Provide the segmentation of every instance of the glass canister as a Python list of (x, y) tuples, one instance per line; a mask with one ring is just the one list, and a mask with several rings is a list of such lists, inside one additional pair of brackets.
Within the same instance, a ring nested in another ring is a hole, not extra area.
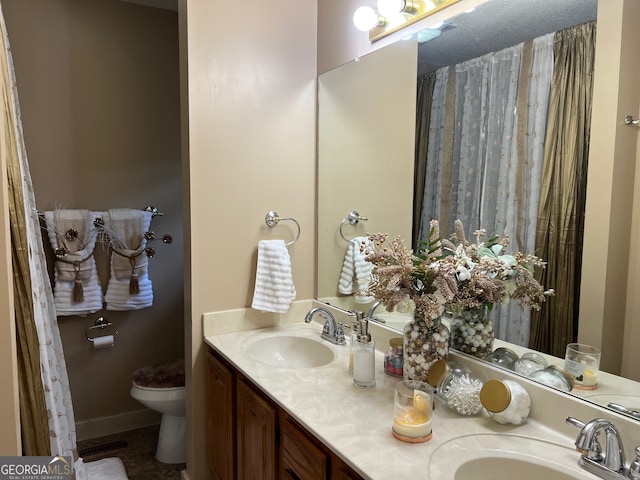
[(404, 379), (427, 382), (428, 371), (435, 362), (441, 358), (446, 358), (448, 354), (449, 342), (449, 328), (442, 323), (440, 318), (429, 320), (414, 311), (414, 319), (405, 325), (403, 331)]
[(527, 391), (521, 385), (514, 381), (510, 380), (489, 380), (482, 388), (480, 394), (480, 399), (483, 406), (497, 423), (503, 424), (510, 423), (516, 425), (523, 423), (528, 417), (530, 410), (531, 401)]
[(516, 361), (520, 358), (514, 351), (504, 347), (499, 347), (492, 352), (483, 358), (490, 363), (510, 370), (514, 370)]
[(555, 365), (549, 365), (547, 368), (533, 372), (530, 376), (531, 379), (546, 385), (569, 393), (574, 387), (575, 383), (572, 375), (562, 368)]
[(538, 353), (534, 352), (527, 352), (522, 355), (515, 363), (515, 367), (514, 368), (516, 372), (524, 376), (530, 376), (533, 372), (547, 368), (548, 363), (543, 356)]
[(448, 364), (445, 359), (441, 359), (433, 365), (429, 372), (429, 383), (436, 386), (436, 392), (440, 397), (446, 401), (448, 407), (456, 411), (462, 415), (475, 415), (481, 412), (483, 407), (480, 398), (480, 392), (484, 383), (472, 374), (461, 367), (454, 364)]
[(470, 309), (466, 308), (456, 308), (449, 312), (451, 339), (450, 344), (451, 348), (476, 357), (482, 358), (492, 351), (494, 341), (493, 322), (488, 315), (488, 308), (484, 305), (483, 307)]
[(384, 359), (384, 372), (392, 376), (403, 377), (403, 338), (399, 337), (394, 337), (389, 340), (389, 348), (385, 354)]

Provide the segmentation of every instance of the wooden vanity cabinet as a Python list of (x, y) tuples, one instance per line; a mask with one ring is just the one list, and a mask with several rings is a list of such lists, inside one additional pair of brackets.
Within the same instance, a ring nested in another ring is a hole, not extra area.
[(242, 480), (277, 480), (277, 410), (272, 405), (242, 379), (236, 379), (236, 439), (237, 479)]
[(273, 402), (231, 365), (224, 360), (213, 350), (209, 348), (207, 356), (206, 400), (207, 404), (207, 444), (208, 465), (216, 479), (227, 480), (273, 480), (277, 479), (294, 480), (363, 480), (351, 468), (305, 429), (293, 418)]
[(234, 423), (235, 381), (232, 371), (209, 352), (207, 356), (206, 390), (207, 408), (207, 454), (208, 466), (217, 478), (223, 480), (235, 480), (235, 427)]

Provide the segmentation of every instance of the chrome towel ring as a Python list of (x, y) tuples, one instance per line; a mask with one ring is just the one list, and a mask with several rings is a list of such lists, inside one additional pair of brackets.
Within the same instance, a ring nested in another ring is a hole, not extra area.
[(367, 221), (369, 217), (361, 216), (358, 212), (354, 210), (349, 212), (347, 216), (342, 221), (340, 225), (339, 232), (341, 236), (347, 243), (351, 241), (344, 236), (343, 227), (346, 221), (353, 226), (357, 225), (361, 221)]
[(282, 220), (288, 220), (292, 221), (296, 224), (298, 231), (296, 236), (294, 240), (285, 244), (287, 247), (295, 243), (299, 238), (301, 233), (301, 229), (300, 225), (297, 220), (291, 217), (281, 218), (276, 211), (269, 211), (265, 217), (265, 223), (270, 227), (275, 227)]

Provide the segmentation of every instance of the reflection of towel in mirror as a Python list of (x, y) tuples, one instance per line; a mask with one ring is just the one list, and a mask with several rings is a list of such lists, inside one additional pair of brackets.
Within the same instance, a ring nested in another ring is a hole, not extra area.
[(266, 312), (286, 313), (296, 296), (295, 288), (293, 283), (290, 258), (284, 240), (260, 240), (258, 246), (258, 252), (256, 277), (252, 308)]
[(148, 275), (148, 258), (145, 253), (146, 243), (145, 233), (149, 230), (153, 212), (124, 208), (122, 209), (111, 209), (104, 213), (104, 230), (109, 236), (110, 245), (113, 249), (111, 257), (110, 276), (105, 297), (106, 309), (115, 311), (134, 310), (145, 308), (153, 305), (153, 296), (152, 283)]
[(44, 218), (49, 240), (54, 250), (63, 248), (66, 253), (56, 258), (54, 272), (54, 300), (57, 316), (86, 315), (101, 310), (103, 305), (102, 290), (97, 273), (96, 264), (93, 254), (97, 236), (97, 230), (94, 224), (95, 219), (102, 216), (102, 212), (90, 212), (86, 210), (58, 210), (44, 212)]
[(369, 249), (373, 248), (368, 238), (360, 236), (354, 238), (350, 241), (346, 252), (338, 285), (338, 292), (344, 295), (354, 295), (354, 300), (358, 303), (370, 303), (374, 298), (367, 295), (373, 265), (365, 260), (366, 253), (361, 248), (363, 245)]

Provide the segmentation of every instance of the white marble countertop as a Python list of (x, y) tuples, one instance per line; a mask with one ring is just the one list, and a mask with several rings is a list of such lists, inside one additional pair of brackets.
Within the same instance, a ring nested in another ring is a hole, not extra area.
[[(468, 454), (496, 443), (497, 435), (513, 435), (538, 438), (554, 446), (552, 455), (557, 463), (568, 469), (579, 478), (596, 478), (577, 467), (578, 455), (573, 446), (574, 440), (530, 419), (521, 425), (499, 425), (487, 416), (465, 417), (453, 412), (437, 396), (433, 420), (433, 439), (422, 444), (408, 444), (395, 439), (391, 434), (394, 386), (400, 379), (383, 373), (383, 351), (376, 351), (376, 388), (362, 389), (354, 387), (348, 369), (349, 347), (333, 345), (320, 339), (320, 325), (314, 322), (307, 324), (300, 322), (273, 327), (207, 336), (205, 342), (216, 350), (259, 387), (273, 400), (366, 479), (436, 479), (453, 478), (454, 466), (441, 460), (456, 457), (447, 449), (463, 438), (469, 439), (474, 434), (486, 434), (471, 438), (477, 445)], [(274, 367), (254, 360), (249, 353), (252, 344), (260, 338), (285, 334), (311, 338), (324, 343), (334, 351), (336, 357), (333, 362), (319, 368), (289, 369)], [(434, 455), (437, 450), (444, 453)]]

